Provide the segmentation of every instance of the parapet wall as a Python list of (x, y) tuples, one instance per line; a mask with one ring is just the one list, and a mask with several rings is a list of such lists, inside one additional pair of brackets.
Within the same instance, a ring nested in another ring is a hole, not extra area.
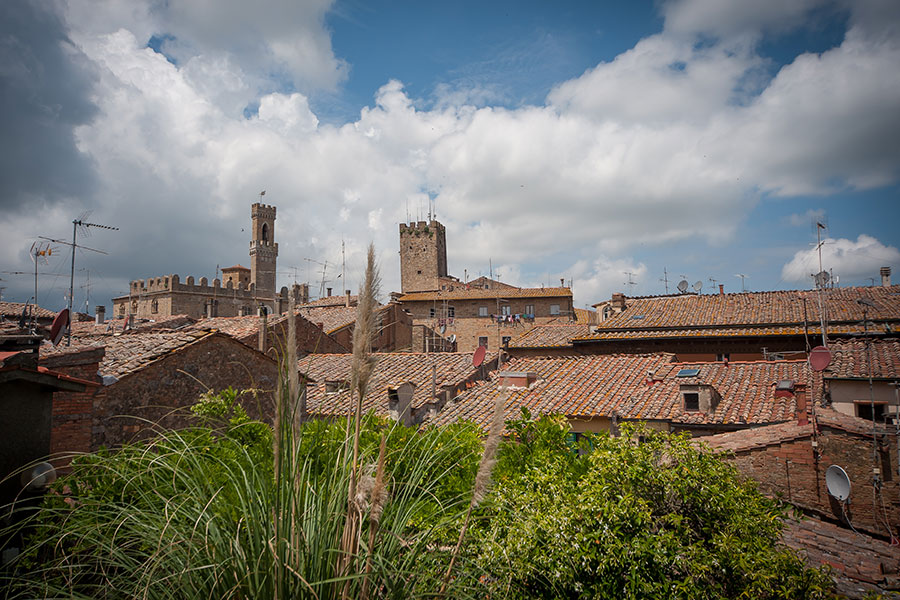
[(185, 283), (181, 283), (179, 274), (172, 274), (154, 278), (134, 280), (130, 281), (130, 294), (134, 295), (150, 293), (174, 291), (194, 293), (210, 293), (215, 290), (226, 290), (238, 295), (246, 295), (249, 299), (255, 295), (255, 284), (251, 283), (247, 285), (243, 282), (235, 284), (230, 280), (223, 286), (219, 279), (214, 279), (211, 286), (206, 277), (201, 277), (196, 284), (193, 275), (186, 278)]
[(424, 235), (428, 235), (436, 232), (445, 233), (445, 228), (443, 224), (435, 220), (429, 222), (425, 221), (420, 221), (413, 223), (400, 223), (399, 228), (400, 234)]

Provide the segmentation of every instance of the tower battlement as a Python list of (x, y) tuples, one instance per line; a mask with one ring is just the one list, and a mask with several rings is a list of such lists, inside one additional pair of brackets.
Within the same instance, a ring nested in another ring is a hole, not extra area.
[(439, 279), (447, 276), (446, 231), (444, 225), (435, 220), (399, 224), (400, 241), (401, 287), (403, 293), (418, 291), (431, 291), (439, 289), (440, 283)]
[(260, 203), (254, 203), (251, 207), (251, 218), (261, 218), (274, 220), (276, 217), (276, 207), (273, 205), (268, 205)]

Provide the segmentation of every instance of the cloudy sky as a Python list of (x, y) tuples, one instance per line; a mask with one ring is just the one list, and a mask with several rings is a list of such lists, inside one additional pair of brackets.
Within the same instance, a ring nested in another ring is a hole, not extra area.
[[(348, 287), (357, 288), (367, 242), (376, 243), (386, 290), (399, 289), (398, 223), (426, 217), (430, 206), (447, 228), (450, 272), (461, 278), (493, 273), (509, 283), (532, 286), (572, 279), (578, 307), (606, 299), (616, 290), (636, 295), (665, 293), (664, 272), (671, 292), (682, 277), (710, 292), (720, 282), (729, 291), (749, 290), (807, 288), (818, 268), (815, 221), (824, 223), (823, 265), (847, 285), (867, 285), (886, 264), (900, 277), (900, 4), (894, 0), (583, 2), (462, 1), (449, 3), (343, 0), (68, 0), (7, 0), (0, 5), (0, 281), (4, 299), (26, 301), (33, 293), (29, 250), (39, 236), (70, 240), (75, 217), (119, 227), (119, 231), (93, 230), (78, 241), (109, 253), (77, 252), (75, 306), (103, 304), (128, 290), (128, 280), (174, 273), (214, 278), (216, 266), (248, 265), (249, 209), (261, 190), (278, 209), (279, 285), (310, 281), (315, 296), (325, 270), (327, 285), (340, 290), (343, 240)], [(53, 310), (65, 304), (70, 253), (57, 243), (40, 280), (39, 303)]]

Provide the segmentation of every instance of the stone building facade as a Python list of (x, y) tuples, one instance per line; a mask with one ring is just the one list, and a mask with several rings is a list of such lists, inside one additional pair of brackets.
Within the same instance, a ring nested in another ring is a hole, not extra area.
[(123, 318), (133, 315), (141, 319), (155, 319), (182, 314), (195, 318), (255, 315), (263, 307), (270, 313), (280, 313), (287, 309), (289, 294), (293, 294), (295, 303), (300, 304), (308, 301), (308, 286), (295, 284), (290, 291), (285, 287), (276, 292), (276, 273), (278, 245), (274, 240), (276, 207), (255, 202), (251, 207), (252, 237), (250, 244), (250, 269), (237, 265), (222, 270), (222, 280), (214, 279), (211, 284), (205, 276), (196, 280), (190, 275), (183, 280), (176, 274), (130, 281), (129, 294), (113, 298), (113, 318)]
[(440, 289), (440, 280), (447, 277), (447, 255), (445, 227), (435, 219), (429, 222), (423, 221), (407, 224), (402, 222), (399, 227), (400, 242), (401, 288), (402, 292), (431, 291)]

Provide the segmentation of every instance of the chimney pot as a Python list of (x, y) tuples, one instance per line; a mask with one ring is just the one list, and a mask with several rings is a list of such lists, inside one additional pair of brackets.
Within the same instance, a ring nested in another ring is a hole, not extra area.
[(621, 293), (612, 293), (611, 304), (613, 308), (620, 312), (626, 309), (625, 294), (620, 292)]
[(724, 284), (719, 284), (719, 295), (724, 296)]
[(351, 305), (351, 291), (349, 290), (345, 290), (345, 307), (349, 308)]
[(95, 307), (95, 324), (103, 324), (105, 321), (105, 305), (100, 305)]
[(891, 287), (891, 278), (890, 280), (891, 272), (891, 266), (885, 266), (880, 269), (880, 272), (882, 280), (882, 287)]
[(129, 329), (133, 329), (134, 327), (135, 318), (135, 314), (133, 313), (128, 315), (127, 324), (127, 325)]
[(332, 295), (332, 289), (333, 288), (330, 287), (326, 288), (327, 292), (327, 297), (331, 297)]
[(560, 287), (565, 287), (565, 285), (564, 278), (560, 278)]

